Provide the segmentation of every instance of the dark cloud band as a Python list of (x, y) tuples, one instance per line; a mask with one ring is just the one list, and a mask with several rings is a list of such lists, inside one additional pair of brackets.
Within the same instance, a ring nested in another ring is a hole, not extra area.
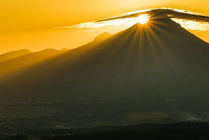
[(99, 22), (111, 20), (127, 18), (132, 18), (137, 17), (142, 14), (149, 14), (151, 16), (158, 15), (156, 16), (161, 16), (166, 15), (171, 18), (178, 18), (182, 19), (193, 20), (203, 22), (209, 22), (209, 16), (193, 13), (186, 11), (181, 10), (167, 9), (152, 9), (150, 10), (142, 11), (134, 13), (135, 14), (130, 14), (122, 16), (114, 17), (101, 20), (95, 21), (98, 22)]

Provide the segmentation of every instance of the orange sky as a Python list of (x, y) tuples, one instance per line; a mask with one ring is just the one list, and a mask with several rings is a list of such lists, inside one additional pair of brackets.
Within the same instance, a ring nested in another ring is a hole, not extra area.
[[(22, 49), (26, 48), (35, 51), (47, 48), (54, 48), (58, 49), (65, 48), (71, 48), (76, 47), (85, 43), (91, 40), (98, 34), (104, 30), (94, 32), (90, 31), (75, 30), (63, 29), (53, 29), (61, 26), (66, 26), (79, 23), (84, 22), (101, 19), (113, 16), (118, 15), (125, 12), (130, 12), (135, 10), (139, 10), (145, 8), (153, 8), (168, 7), (188, 10), (205, 14), (209, 15), (209, 0), (140, 0), (5, 0), (0, 1), (0, 47), (0, 53), (7, 52), (16, 49)], [(198, 32), (198, 35), (206, 40), (207, 40), (208, 36), (208, 32)]]

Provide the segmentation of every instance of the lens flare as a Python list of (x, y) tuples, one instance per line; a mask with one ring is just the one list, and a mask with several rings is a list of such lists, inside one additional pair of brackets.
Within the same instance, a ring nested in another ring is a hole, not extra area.
[(149, 19), (148, 15), (140, 15), (137, 19), (140, 24), (146, 24), (147, 23)]

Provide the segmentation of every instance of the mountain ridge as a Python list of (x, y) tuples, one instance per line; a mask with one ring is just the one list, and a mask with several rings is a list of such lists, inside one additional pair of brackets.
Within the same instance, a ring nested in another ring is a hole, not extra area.
[[(30, 69), (18, 74), (7, 81), (1, 84), (2, 91), (0, 95), (1, 99), (14, 100), (48, 100), (56, 102), (56, 106), (78, 119), (80, 125), (92, 124), (96, 121), (102, 124), (104, 123), (117, 124), (123, 123), (125, 124), (147, 122), (163, 122), (166, 120), (176, 120), (183, 121), (195, 118), (206, 121), (207, 119), (207, 108), (209, 96), (208, 94), (209, 70), (209, 45), (192, 34), (173, 21), (167, 18), (161, 19), (151, 19), (147, 25), (140, 25), (138, 24), (101, 41), (89, 43), (83, 46), (64, 53)], [(76, 117), (77, 113), (90, 115), (84, 119)], [(67, 120), (75, 124), (71, 120)]]

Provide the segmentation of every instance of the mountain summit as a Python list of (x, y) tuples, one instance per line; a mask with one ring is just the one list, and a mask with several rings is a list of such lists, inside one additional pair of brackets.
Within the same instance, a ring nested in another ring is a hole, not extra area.
[[(60, 68), (56, 68), (54, 74), (58, 77), (62, 79), (63, 73), (66, 73), (69, 77), (69, 79), (73, 78), (77, 79), (85, 77), (88, 79), (109, 79), (116, 78), (123, 79), (128, 82), (128, 77), (134, 78), (132, 79), (153, 81), (154, 78), (158, 78), (158, 82), (162, 80), (174, 82), (177, 77), (186, 80), (186, 76), (193, 78), (197, 76), (199, 78), (198, 74), (203, 74), (207, 74), (208, 66), (209, 48), (207, 43), (201, 40), (183, 28), (178, 24), (168, 18), (153, 18), (145, 25), (136, 24), (128, 29), (112, 36), (100, 42), (96, 41), (74, 50), (53, 61), (53, 63), (57, 63)], [(65, 74), (64, 79), (68, 80)], [(54, 80), (57, 81), (64, 81), (62, 80)], [(199, 73), (195, 72), (200, 71)]]
[(105, 34), (105, 39), (100, 39), (78, 48), (65, 53), (39, 65), (37, 65), (9, 79), (1, 84), (5, 93), (1, 94), (2, 98), (25, 100), (52, 100), (58, 102), (63, 109), (74, 115), (82, 107), (81, 114), (87, 112), (94, 115), (94, 119), (89, 118), (89, 122), (97, 120), (99, 122), (116, 123), (151, 122), (161, 122), (171, 120), (189, 120), (194, 116), (203, 120), (207, 118), (209, 99), (209, 84), (209, 45), (205, 42), (195, 36), (167, 17), (162, 17), (158, 18), (152, 17), (146, 25), (137, 24), (123, 31), (111, 36)]

